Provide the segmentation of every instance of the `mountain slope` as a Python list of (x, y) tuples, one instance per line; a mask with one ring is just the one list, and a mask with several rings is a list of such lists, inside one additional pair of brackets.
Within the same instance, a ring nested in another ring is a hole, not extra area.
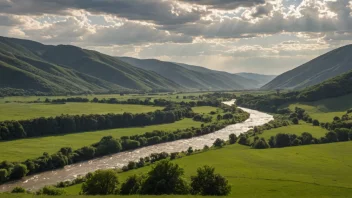
[(310, 61), (292, 70), (280, 75), (270, 82), (262, 87), (263, 90), (282, 89), (301, 89), (310, 86), (315, 85), (323, 81), (341, 74), (346, 72), (352, 69), (352, 45), (348, 45), (329, 52)]
[(153, 72), (141, 70), (115, 58), (94, 51), (86, 50), (74, 46), (62, 45), (56, 46), (44, 45), (33, 41), (0, 37), (0, 89), (10, 88), (24, 90), (31, 90), (34, 92), (51, 93), (49, 94), (84, 93), (91, 92), (98, 93), (121, 92), (152, 91), (167, 91), (184, 90), (183, 87)]
[(266, 84), (272, 80), (277, 76), (273, 75), (265, 75), (253, 73), (246, 73), (242, 72), (244, 73), (237, 73), (235, 74), (254, 81), (260, 86), (262, 86)]
[(237, 75), (224, 72), (216, 71), (197, 66), (193, 66), (179, 63), (168, 62), (151, 59), (139, 59), (127, 57), (119, 57), (120, 60), (127, 62), (136, 67), (155, 72), (179, 84), (192, 90), (225, 90), (246, 89), (250, 89), (259, 88), (258, 82), (253, 80), (248, 79)]

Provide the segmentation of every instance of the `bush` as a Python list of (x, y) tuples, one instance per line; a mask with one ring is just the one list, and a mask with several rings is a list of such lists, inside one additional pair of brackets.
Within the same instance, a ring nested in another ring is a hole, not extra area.
[(238, 138), (237, 137), (235, 134), (230, 134), (229, 137), (229, 143), (231, 144), (235, 144), (236, 143)]
[(216, 147), (223, 147), (221, 146), (225, 145), (225, 141), (221, 139), (218, 138), (214, 141), (213, 146)]
[(142, 185), (143, 178), (141, 176), (133, 175), (131, 176), (129, 176), (125, 182), (121, 185), (120, 194), (124, 195), (128, 195), (137, 194), (139, 193)]
[(331, 131), (331, 132), (326, 133), (325, 137), (327, 142), (337, 142), (338, 140), (337, 134), (336, 133)]
[(24, 177), (29, 172), (26, 165), (22, 164), (17, 164), (16, 166), (15, 164), (13, 171), (12, 169), (11, 178), (14, 179), (20, 179)]
[(319, 121), (315, 119), (314, 121), (313, 119), (313, 126), (320, 126), (320, 122)]
[(249, 145), (249, 141), (247, 137), (243, 135), (239, 137), (238, 143), (242, 145)]
[(302, 144), (302, 141), (299, 139), (297, 138), (293, 140), (291, 144), (293, 146), (297, 146)]
[(349, 139), (349, 134), (350, 130), (349, 129), (341, 128), (339, 129), (335, 129), (335, 132), (337, 136), (338, 141), (348, 141)]
[(183, 177), (185, 171), (176, 164), (174, 164), (167, 160), (164, 160), (157, 163), (147, 175), (147, 179), (143, 182), (141, 190), (141, 194), (154, 195), (161, 195), (168, 194), (166, 195), (175, 194), (189, 194), (189, 187), (187, 183)]
[(22, 187), (16, 187), (10, 192), (13, 193), (24, 193), (27, 191)]
[(307, 132), (303, 132), (301, 135), (301, 143), (304, 145), (312, 144), (311, 143), (313, 139), (313, 136), (309, 133)]
[(270, 147), (269, 145), (264, 138), (259, 138), (261, 139), (256, 139), (258, 140), (254, 141), (253, 146), (253, 148), (258, 149), (265, 149)]
[(7, 179), (8, 175), (8, 171), (5, 169), (0, 169), (0, 183), (5, 182)]
[(296, 117), (292, 119), (292, 123), (297, 125), (298, 123), (299, 125), (299, 121), (297, 117)]
[(275, 140), (275, 147), (279, 147), (278, 148), (290, 146), (290, 135), (288, 134), (278, 133), (277, 135), (276, 133)]
[(215, 169), (211, 167), (207, 166), (205, 166), (201, 168), (198, 168), (196, 176), (192, 176), (191, 179), (192, 194), (199, 194), (204, 196), (208, 195), (217, 196), (225, 196), (231, 193), (231, 187), (228, 183), (228, 182), (225, 178), (218, 174), (215, 174)]
[(86, 195), (104, 195), (115, 194), (119, 191), (117, 191), (117, 187), (119, 183), (117, 174), (118, 173), (113, 170), (98, 170), (88, 177), (86, 182), (82, 184), (82, 193)]
[(45, 187), (39, 190), (38, 190), (36, 194), (39, 195), (48, 195), (55, 196), (62, 195), (66, 194), (64, 190), (62, 189), (58, 189), (53, 187), (47, 186), (45, 186)]

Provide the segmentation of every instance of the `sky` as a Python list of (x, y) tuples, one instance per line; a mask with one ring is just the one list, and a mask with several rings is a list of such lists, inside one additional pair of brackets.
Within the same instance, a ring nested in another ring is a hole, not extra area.
[(225, 71), (233, 73), (242, 72), (249, 72), (265, 74), (279, 74), (294, 68), (318, 56), (341, 46), (352, 43), (352, 0), (0, 0), (0, 35), (4, 36), (34, 40), (46, 44), (70, 44), (97, 51), (114, 56), (128, 56), (145, 59), (150, 58), (203, 66), (211, 69)]

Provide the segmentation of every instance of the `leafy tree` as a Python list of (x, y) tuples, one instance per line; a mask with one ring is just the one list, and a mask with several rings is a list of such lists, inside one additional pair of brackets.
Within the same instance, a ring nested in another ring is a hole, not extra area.
[(235, 144), (236, 143), (238, 139), (236, 135), (234, 134), (230, 134), (229, 137), (229, 143), (231, 144)]
[(191, 181), (192, 193), (195, 194), (199, 194), (204, 196), (208, 195), (217, 196), (224, 196), (228, 195), (231, 191), (231, 187), (228, 183), (228, 182), (225, 178), (218, 174), (215, 174), (215, 170), (213, 167), (207, 166), (203, 166), (205, 167), (198, 168), (197, 171), (197, 175), (191, 177)]
[(88, 195), (103, 195), (116, 194), (118, 189), (118, 187), (117, 189), (119, 183), (117, 173), (113, 170), (98, 170), (88, 177), (86, 182), (82, 184), (82, 193)]
[(225, 145), (225, 141), (219, 138), (217, 138), (213, 144), (214, 147), (223, 147), (221, 146)]
[(193, 153), (194, 151), (192, 147), (189, 147), (187, 151), (188, 156), (189, 155)]
[(25, 176), (26, 176), (27, 172), (28, 174), (28, 170), (26, 166), (27, 165), (22, 164), (18, 164), (16, 165), (15, 165), (13, 170), (12, 171), (11, 175), (11, 179), (20, 179)]
[(248, 139), (245, 135), (243, 135), (239, 136), (239, 138), (238, 143), (242, 145), (248, 145), (249, 144), (249, 140)]
[(288, 134), (278, 133), (277, 135), (276, 133), (275, 140), (275, 147), (279, 147), (278, 148), (290, 146), (290, 135)]
[(313, 119), (313, 126), (320, 126), (320, 122), (319, 121), (315, 119), (314, 121)]
[(139, 193), (143, 182), (143, 178), (142, 176), (132, 175), (133, 176), (129, 176), (125, 182), (121, 184), (120, 194), (124, 195), (128, 195), (137, 194)]
[(312, 144), (311, 143), (313, 139), (313, 138), (312, 134), (311, 134), (307, 132), (303, 132), (301, 135), (301, 143), (304, 145)]
[(261, 139), (256, 139), (258, 140), (254, 141), (253, 146), (253, 148), (258, 149), (265, 149), (270, 147), (269, 145), (264, 138), (259, 138)]
[(349, 139), (349, 134), (350, 130), (345, 128), (338, 128), (340, 129), (336, 129), (335, 132), (337, 136), (338, 141), (348, 141)]
[(296, 117), (292, 119), (292, 123), (297, 125), (298, 123), (299, 125), (299, 121), (297, 117)]
[(293, 146), (297, 146), (302, 144), (302, 141), (300, 139), (296, 138), (292, 141), (291, 145)]
[(163, 160), (158, 163), (153, 167), (151, 171), (148, 172), (147, 177), (142, 186), (141, 194), (158, 195), (167, 194), (189, 194), (189, 187), (183, 177), (185, 171), (176, 164), (174, 164), (167, 160)]
[(329, 142), (337, 142), (338, 141), (338, 137), (336, 133), (331, 131), (327, 133), (326, 133), (325, 137), (328, 143)]

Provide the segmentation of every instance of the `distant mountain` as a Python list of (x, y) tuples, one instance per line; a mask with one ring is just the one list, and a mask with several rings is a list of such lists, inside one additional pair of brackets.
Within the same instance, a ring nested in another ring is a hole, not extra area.
[(239, 75), (227, 73), (228, 72), (216, 71), (212, 70), (198, 66), (194, 66), (180, 63), (169, 62), (152, 59), (139, 59), (127, 57), (119, 57), (118, 59), (128, 63), (139, 68), (155, 72), (166, 78), (175, 82), (191, 90), (230, 90), (253, 89), (258, 88), (261, 86), (259, 82), (254, 80), (243, 77)]
[(235, 74), (251, 80), (256, 81), (259, 86), (262, 86), (266, 84), (272, 80), (277, 76), (275, 75), (265, 75), (253, 73), (246, 73), (242, 72), (244, 73), (237, 73)]
[(121, 92), (152, 91), (168, 91), (185, 90), (185, 88), (174, 82), (159, 75), (154, 72), (148, 71), (134, 67), (127, 63), (110, 56), (94, 51), (82, 49), (74, 46), (66, 45), (51, 46), (27, 40), (16, 39), (12, 38), (0, 37), (0, 89), (5, 90), (22, 90), (43, 93), (57, 94), (78, 93), (87, 93), (91, 92), (98, 93)]
[(352, 69), (352, 45), (348, 45), (329, 52), (310, 61), (292, 70), (280, 75), (270, 82), (262, 87), (263, 90), (282, 89), (301, 89), (310, 86), (315, 85), (328, 79), (344, 73)]

